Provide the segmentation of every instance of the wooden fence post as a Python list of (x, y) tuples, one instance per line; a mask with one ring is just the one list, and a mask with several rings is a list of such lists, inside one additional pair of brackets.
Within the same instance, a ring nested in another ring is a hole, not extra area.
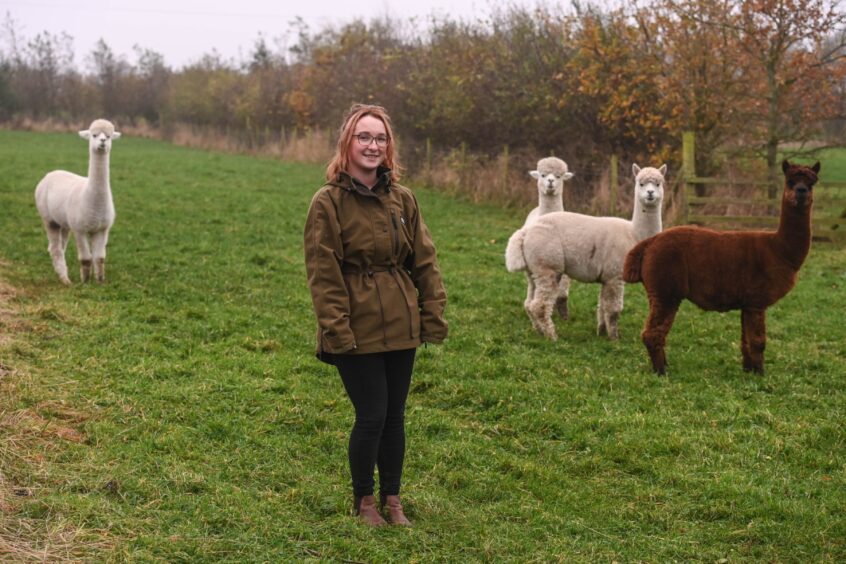
[(609, 179), (610, 197), (608, 212), (609, 215), (616, 215), (618, 198), (618, 176), (619, 160), (617, 154), (612, 154), (610, 161), (610, 172)]
[(688, 223), (689, 209), (688, 200), (689, 190), (694, 188), (692, 180), (696, 178), (695, 153), (695, 134), (691, 131), (687, 131), (683, 133), (683, 165), (682, 170), (683, 178), (681, 199), (682, 197), (683, 223)]

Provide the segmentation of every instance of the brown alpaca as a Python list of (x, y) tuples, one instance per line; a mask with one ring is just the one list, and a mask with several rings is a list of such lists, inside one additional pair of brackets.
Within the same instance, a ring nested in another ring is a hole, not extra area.
[(656, 373), (664, 375), (666, 368), (665, 343), (681, 301), (687, 299), (704, 310), (715, 311), (741, 310), (742, 332), (741, 346), (744, 370), (763, 374), (763, 355), (766, 343), (765, 320), (766, 308), (775, 303), (793, 288), (797, 274), (809, 251), (811, 239), (811, 212), (813, 197), (812, 189), (818, 178), (820, 163), (808, 167), (789, 163), (785, 160), (782, 164), (785, 180), (779, 227), (776, 232), (754, 231), (720, 232), (702, 228), (685, 226), (672, 228), (642, 241), (628, 253), (624, 267), (624, 280), (631, 283), (643, 281), (648, 298), (650, 311), (641, 336)]

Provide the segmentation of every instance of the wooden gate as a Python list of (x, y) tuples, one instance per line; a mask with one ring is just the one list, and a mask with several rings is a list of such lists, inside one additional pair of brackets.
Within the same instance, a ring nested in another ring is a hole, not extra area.
[[(682, 223), (700, 225), (720, 229), (737, 229), (758, 228), (775, 230), (778, 226), (782, 187), (780, 183), (773, 192), (770, 182), (758, 180), (734, 180), (698, 176), (695, 167), (695, 138), (693, 132), (685, 132), (683, 136), (683, 185), (682, 189), (683, 207)], [(846, 182), (830, 182), (825, 179), (826, 171), (825, 162), (822, 162), (821, 179), (814, 189), (814, 206), (812, 218), (813, 237), (815, 241), (825, 241), (841, 245), (846, 244)], [(775, 193), (775, 197), (770, 197), (770, 193)], [(715, 190), (723, 193), (714, 194)]]

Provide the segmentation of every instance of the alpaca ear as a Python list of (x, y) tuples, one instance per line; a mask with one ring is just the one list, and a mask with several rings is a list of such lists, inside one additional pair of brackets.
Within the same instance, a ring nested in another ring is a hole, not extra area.
[(79, 136), (84, 139), (90, 139), (91, 134), (90, 130), (82, 130), (78, 132)]
[(116, 131), (112, 134), (112, 139), (115, 140), (120, 138), (121, 137), (121, 133)]
[(539, 171), (535, 170), (531, 170), (533, 171), (529, 171), (530, 176), (531, 176), (536, 179), (540, 179), (540, 175)]
[(632, 168), (633, 175), (636, 177), (639, 173), (641, 169), (636, 163), (633, 163)]
[(821, 164), (818, 160), (811, 168), (815, 173), (819, 173), (821, 166)]
[(787, 159), (784, 159), (782, 163), (782, 171), (786, 174), (791, 165), (790, 164)]
[(664, 164), (659, 168), (660, 175), (665, 176), (667, 171), (667, 166), (668, 165)]
[(566, 181), (570, 179), (574, 176), (574, 173), (569, 172), (565, 172), (567, 173), (564, 173), (563, 177), (562, 177), (564, 181)]

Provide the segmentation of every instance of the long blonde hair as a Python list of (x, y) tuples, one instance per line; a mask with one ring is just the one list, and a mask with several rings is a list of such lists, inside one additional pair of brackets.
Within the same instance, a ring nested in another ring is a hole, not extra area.
[(372, 116), (382, 121), (385, 127), (388, 139), (388, 143), (385, 149), (385, 156), (382, 166), (391, 169), (391, 180), (395, 182), (400, 179), (402, 169), (398, 159), (396, 147), (396, 140), (393, 133), (391, 122), (386, 110), (382, 106), (361, 104), (356, 103), (351, 106), (344, 119), (339, 132), (336, 151), (326, 170), (326, 179), (330, 181), (338, 180), (340, 173), (348, 171), (350, 163), (350, 147), (353, 139), (355, 127), (359, 120), (365, 116)]

